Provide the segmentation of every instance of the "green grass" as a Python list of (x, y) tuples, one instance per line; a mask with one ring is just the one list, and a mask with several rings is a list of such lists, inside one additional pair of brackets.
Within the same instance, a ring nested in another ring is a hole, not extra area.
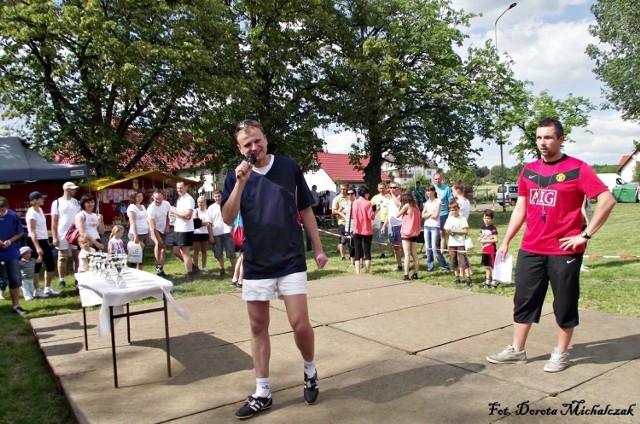
[[(80, 303), (72, 288), (66, 288), (61, 296), (21, 303), (28, 312), (26, 319), (11, 313), (9, 300), (0, 301), (0, 381), (0, 399), (0, 423), (73, 423), (73, 417), (51, 373), (31, 331), (29, 318), (49, 316), (80, 311)], [(640, 259), (593, 259), (587, 258), (584, 262), (591, 270), (581, 275), (581, 308), (590, 309), (640, 318)], [(639, 204), (618, 204), (606, 224), (589, 243), (587, 255), (640, 255), (640, 236), (633, 225), (640, 210)], [(336, 237), (321, 234), (323, 245), (330, 260), (324, 270), (318, 270), (310, 254), (308, 257), (309, 279), (313, 280), (348, 275), (354, 272), (347, 261), (341, 261), (336, 251)], [(173, 292), (175, 299), (218, 294), (236, 290), (228, 285), (230, 277), (222, 278), (210, 274), (205, 278), (175, 286)], [(513, 296), (513, 286), (502, 286), (495, 290), (488, 291), (479, 286), (484, 277), (484, 268), (479, 265), (480, 255), (472, 255), (471, 260), (476, 284), (471, 290), (498, 296)], [(462, 290), (468, 289), (454, 285), (452, 275), (437, 272), (426, 274), (424, 260), (422, 258), (419, 284), (428, 284)], [(390, 258), (391, 250), (388, 246), (386, 259), (373, 259), (373, 275), (401, 279), (403, 274), (393, 271), (396, 262)], [(495, 214), (495, 224), (498, 228), (500, 236), (504, 235), (510, 212), (504, 213), (499, 209)], [(183, 266), (172, 257), (164, 268), (170, 275), (179, 276), (184, 274)], [(481, 225), (481, 212), (471, 212), (470, 221), (471, 231), (478, 231)], [(520, 244), (521, 233), (513, 240), (510, 250), (515, 254)], [(215, 262), (210, 254), (209, 269), (216, 269)], [(374, 258), (378, 257), (374, 247)], [(153, 271), (150, 265), (146, 270)], [(147, 263), (154, 263), (151, 258)]]

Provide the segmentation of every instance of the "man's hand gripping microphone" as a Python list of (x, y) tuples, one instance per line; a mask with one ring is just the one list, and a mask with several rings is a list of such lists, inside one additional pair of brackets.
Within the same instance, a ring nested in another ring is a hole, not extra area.
[[(253, 164), (255, 163), (257, 159), (255, 155), (251, 154), (245, 158), (245, 161), (251, 164)], [(244, 175), (245, 174), (243, 170), (239, 170), (237, 174), (237, 177), (240, 177)]]

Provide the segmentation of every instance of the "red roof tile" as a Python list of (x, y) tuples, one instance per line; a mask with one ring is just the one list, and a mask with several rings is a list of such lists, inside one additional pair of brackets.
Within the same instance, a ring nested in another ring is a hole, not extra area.
[[(320, 166), (329, 176), (334, 181), (338, 179), (344, 182), (364, 182), (364, 171), (355, 170), (349, 162), (349, 154), (317, 153), (318, 162)], [(390, 181), (390, 178), (386, 174), (381, 171), (380, 174), (380, 179), (383, 181)], [(364, 168), (369, 162), (369, 158), (361, 158), (360, 164)]]

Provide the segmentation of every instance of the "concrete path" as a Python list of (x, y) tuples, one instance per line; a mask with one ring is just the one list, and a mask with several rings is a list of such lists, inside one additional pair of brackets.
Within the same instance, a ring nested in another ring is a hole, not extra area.
[[(302, 401), (302, 364), (281, 301), (272, 302), (271, 326), (272, 344), (271, 379), (275, 406), (250, 420), (263, 423), (507, 423), (640, 423), (640, 319), (583, 310), (571, 350), (571, 366), (562, 373), (550, 374), (541, 370), (555, 343), (554, 318), (548, 305), (540, 324), (533, 327), (527, 348), (529, 363), (521, 365), (495, 365), (487, 363), (484, 356), (498, 352), (511, 341), (511, 298), (365, 275), (309, 282), (309, 308), (316, 335), (316, 348), (321, 392), (318, 402), (310, 407)], [(90, 351), (84, 351), (81, 313), (35, 319), (31, 322), (41, 347), (80, 423), (173, 423), (184, 424), (237, 422), (233, 413), (255, 388), (250, 351), (250, 337), (245, 306), (238, 293), (177, 300), (192, 318), (184, 322), (170, 309), (170, 325), (173, 378), (167, 378), (162, 314), (149, 314), (132, 317), (132, 344), (127, 344), (124, 322), (116, 327), (120, 389), (113, 388), (110, 339), (97, 337), (97, 309), (88, 313)], [(598, 412), (608, 414), (618, 409), (628, 415), (591, 415)]]

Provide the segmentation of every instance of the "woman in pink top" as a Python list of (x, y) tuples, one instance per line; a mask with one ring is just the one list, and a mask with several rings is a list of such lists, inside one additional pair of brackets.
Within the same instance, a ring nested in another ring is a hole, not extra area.
[(369, 189), (365, 186), (360, 186), (359, 191), (360, 197), (353, 202), (352, 209), (352, 215), (353, 235), (355, 246), (355, 264), (356, 274), (360, 274), (362, 263), (362, 258), (364, 258), (365, 272), (369, 273), (371, 269), (371, 249), (373, 234), (372, 220), (376, 218), (373, 210), (372, 205), (369, 199), (370, 193)]
[(410, 279), (418, 279), (419, 262), (417, 250), (417, 242), (421, 227), (421, 214), (412, 192), (408, 190), (402, 193), (400, 197), (401, 205), (397, 215), (398, 218), (402, 218), (401, 235), (404, 254), (404, 281), (409, 280), (409, 270), (411, 257), (413, 258), (414, 272)]

